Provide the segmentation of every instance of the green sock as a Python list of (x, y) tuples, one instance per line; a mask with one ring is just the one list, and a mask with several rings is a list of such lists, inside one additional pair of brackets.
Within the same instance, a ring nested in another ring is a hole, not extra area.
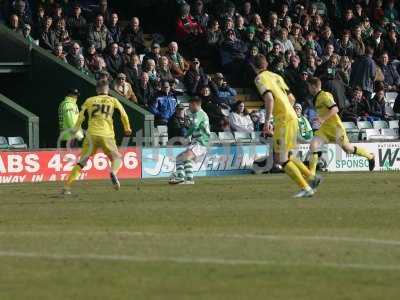
[(193, 168), (192, 161), (189, 160), (185, 162), (184, 166), (186, 177), (186, 181), (193, 181)]

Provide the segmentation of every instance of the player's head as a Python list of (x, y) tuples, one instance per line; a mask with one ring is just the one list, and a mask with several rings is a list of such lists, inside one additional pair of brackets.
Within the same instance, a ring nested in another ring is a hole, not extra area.
[(191, 98), (189, 102), (189, 108), (192, 113), (198, 112), (201, 108), (201, 106), (202, 102), (200, 98), (198, 98), (194, 97), (196, 98)]
[(99, 80), (96, 85), (96, 91), (98, 95), (108, 95), (109, 91), (109, 84), (108, 80), (107, 80), (101, 79), (103, 80)]
[(262, 54), (257, 54), (255, 58), (255, 66), (258, 72), (264, 71), (267, 70), (268, 66), (268, 63), (266, 57)]
[(68, 92), (67, 96), (75, 99), (79, 99), (78, 98), (80, 94), (78, 89), (72, 88), (74, 89), (70, 89)]
[(321, 81), (320, 79), (316, 77), (313, 77), (308, 80), (308, 87), (310, 94), (314, 96), (318, 94), (318, 93), (321, 89)]

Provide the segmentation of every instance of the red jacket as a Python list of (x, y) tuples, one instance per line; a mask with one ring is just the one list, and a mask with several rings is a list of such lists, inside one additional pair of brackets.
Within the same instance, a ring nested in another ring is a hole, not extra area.
[(196, 22), (192, 16), (189, 15), (183, 18), (179, 18), (177, 22), (176, 33), (176, 35), (179, 40), (183, 40), (187, 38), (190, 34), (195, 33), (202, 33), (202, 29), (200, 25)]

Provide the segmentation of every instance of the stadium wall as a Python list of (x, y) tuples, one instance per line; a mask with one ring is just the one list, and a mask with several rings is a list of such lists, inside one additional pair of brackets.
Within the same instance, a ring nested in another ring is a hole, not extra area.
[[(73, 151), (47, 150), (41, 151), (0, 151), (0, 183), (14, 183), (52, 181), (63, 181), (71, 170), (78, 157), (79, 150)], [(254, 160), (269, 154), (270, 145), (232, 145), (230, 146), (210, 146), (207, 156), (197, 162), (195, 166), (196, 176), (221, 176), (251, 173)], [(185, 148), (180, 147), (160, 148), (147, 148), (129, 147), (120, 149), (123, 156), (123, 167), (119, 175), (123, 179), (156, 178), (168, 178), (174, 170), (174, 157)], [(348, 155), (335, 145), (331, 144), (325, 146), (324, 156), (327, 163), (327, 170), (331, 172), (350, 171), (368, 171), (368, 164), (365, 159), (352, 155)], [(364, 147), (375, 154), (377, 161), (375, 171), (389, 171), (400, 170), (400, 142), (384, 142), (380, 143), (369, 143), (355, 144)], [(82, 173), (81, 180), (91, 180), (108, 179), (108, 161), (103, 153), (98, 153), (89, 161), (87, 166)], [(297, 155), (306, 161), (309, 145), (303, 144), (298, 147)]]

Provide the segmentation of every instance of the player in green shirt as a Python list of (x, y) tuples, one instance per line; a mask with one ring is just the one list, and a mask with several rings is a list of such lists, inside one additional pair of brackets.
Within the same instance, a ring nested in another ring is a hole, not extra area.
[(78, 133), (73, 133), (73, 129), (78, 119), (79, 114), (79, 110), (77, 102), (79, 95), (79, 91), (76, 89), (71, 89), (68, 93), (64, 100), (60, 104), (58, 109), (59, 125), (60, 134), (59, 141), (64, 147), (68, 142), (72, 141), (72, 144), (74, 144), (74, 139), (82, 140), (83, 136), (81, 131), (76, 132)]
[(189, 108), (191, 113), (190, 120), (190, 126), (187, 133), (187, 137), (191, 137), (191, 142), (188, 148), (176, 157), (176, 173), (173, 174), (169, 182), (171, 184), (194, 184), (193, 177), (193, 163), (203, 157), (207, 152), (210, 136), (210, 132), (209, 119), (206, 113), (201, 109), (201, 100), (197, 98), (191, 99)]

